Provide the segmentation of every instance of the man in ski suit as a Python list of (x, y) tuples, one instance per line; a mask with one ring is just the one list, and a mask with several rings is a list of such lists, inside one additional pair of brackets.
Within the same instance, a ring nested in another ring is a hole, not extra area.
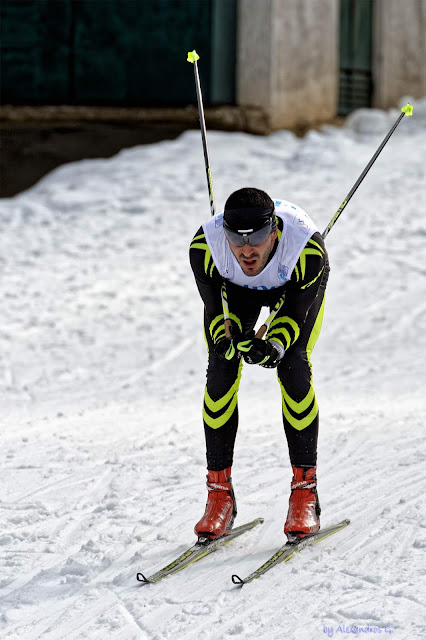
[[(320, 332), (324, 307), (324, 297), (329, 271), (328, 257), (322, 237), (313, 222), (301, 208), (284, 200), (273, 201), (265, 192), (254, 188), (244, 188), (232, 193), (225, 204), (224, 213), (212, 218), (199, 229), (190, 245), (190, 261), (198, 289), (204, 303), (204, 327), (209, 356), (203, 413), (207, 455), (207, 477), (208, 499), (204, 515), (194, 528), (198, 537), (216, 538), (230, 533), (237, 512), (231, 477), (234, 445), (238, 424), (237, 396), (243, 362), (276, 370), (282, 394), (282, 415), (293, 472), (289, 505), (284, 531), (289, 539), (303, 537), (319, 530), (320, 509), (317, 492), (316, 472), (318, 425), (318, 406), (312, 382), (310, 355)], [(284, 302), (271, 323), (264, 340), (254, 337), (254, 327), (263, 306), (273, 307), (284, 294)], [(232, 337), (226, 337), (221, 290), (224, 280), (232, 328)]]

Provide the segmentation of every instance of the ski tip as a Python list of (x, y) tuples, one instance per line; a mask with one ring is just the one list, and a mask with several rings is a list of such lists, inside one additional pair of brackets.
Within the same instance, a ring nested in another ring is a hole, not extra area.
[(144, 584), (148, 584), (151, 582), (141, 573), (137, 573), (136, 578), (138, 581)]
[(408, 102), (401, 110), (405, 115), (406, 116), (412, 116), (413, 112), (413, 108)]
[(232, 582), (237, 585), (241, 586), (244, 584), (244, 580), (239, 577), (238, 575), (234, 574), (232, 576)]
[(188, 52), (188, 54), (187, 61), (192, 63), (194, 64), (197, 60), (201, 59), (200, 58), (195, 49), (192, 51)]

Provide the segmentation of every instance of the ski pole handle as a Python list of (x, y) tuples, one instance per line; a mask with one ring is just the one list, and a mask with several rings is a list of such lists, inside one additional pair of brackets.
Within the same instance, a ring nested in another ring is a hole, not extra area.
[(281, 308), (284, 303), (285, 299), (285, 292), (282, 297), (278, 301), (268, 317), (256, 333), (255, 337), (262, 339), (268, 330), (271, 323)]
[(224, 281), (222, 282), (221, 293), (222, 305), (224, 317), (225, 334), (227, 338), (231, 337), (231, 329), (232, 323), (229, 316), (229, 310), (227, 297), (226, 282)]

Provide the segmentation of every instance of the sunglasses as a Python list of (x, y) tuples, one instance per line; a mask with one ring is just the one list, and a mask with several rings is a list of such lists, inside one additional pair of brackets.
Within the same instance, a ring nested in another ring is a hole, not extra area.
[(260, 245), (268, 238), (272, 231), (272, 217), (265, 225), (258, 230), (251, 232), (237, 232), (230, 229), (226, 226), (226, 223), (223, 224), (225, 234), (230, 243), (240, 248), (244, 246), (246, 243), (254, 247)]

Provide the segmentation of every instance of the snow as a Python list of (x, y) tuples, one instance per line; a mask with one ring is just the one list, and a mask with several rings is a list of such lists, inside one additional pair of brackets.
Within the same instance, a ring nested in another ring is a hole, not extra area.
[[(314, 375), (321, 413), (318, 473), (323, 525), (350, 517), (350, 526), (240, 590), (231, 583), (231, 574), (247, 575), (281, 546), (291, 473), (281, 420), (279, 388), (271, 371), (245, 365), (240, 394), (240, 423), (233, 474), (239, 509), (237, 524), (262, 516), (265, 523), (194, 566), (155, 585), (138, 587), (136, 572), (154, 573), (195, 541), (192, 529), (205, 507), (205, 457), (201, 413), (206, 357), (201, 325), (202, 307), (188, 264), (188, 243), (209, 212), (200, 134), (190, 130), (176, 140), (125, 150), (109, 160), (88, 160), (59, 167), (24, 194), (0, 202), (2, 294), (0, 339), (1, 441), (0, 550), (0, 630), (2, 640), (199, 639), (237, 638), (270, 640), (382, 635), (402, 639), (425, 638), (426, 458), (424, 444), (426, 405), (424, 362), (426, 342), (426, 218), (423, 211), (426, 164), (426, 102), (414, 103), (414, 116), (403, 121), (326, 240), (332, 268), (323, 330), (314, 354)], [(397, 116), (393, 112), (359, 111), (350, 116), (344, 128), (325, 127), (300, 139), (284, 130), (264, 138), (241, 133), (208, 132), (216, 201), (220, 208), (231, 191), (244, 186), (259, 186), (275, 197), (292, 200), (306, 209), (323, 231)]]

